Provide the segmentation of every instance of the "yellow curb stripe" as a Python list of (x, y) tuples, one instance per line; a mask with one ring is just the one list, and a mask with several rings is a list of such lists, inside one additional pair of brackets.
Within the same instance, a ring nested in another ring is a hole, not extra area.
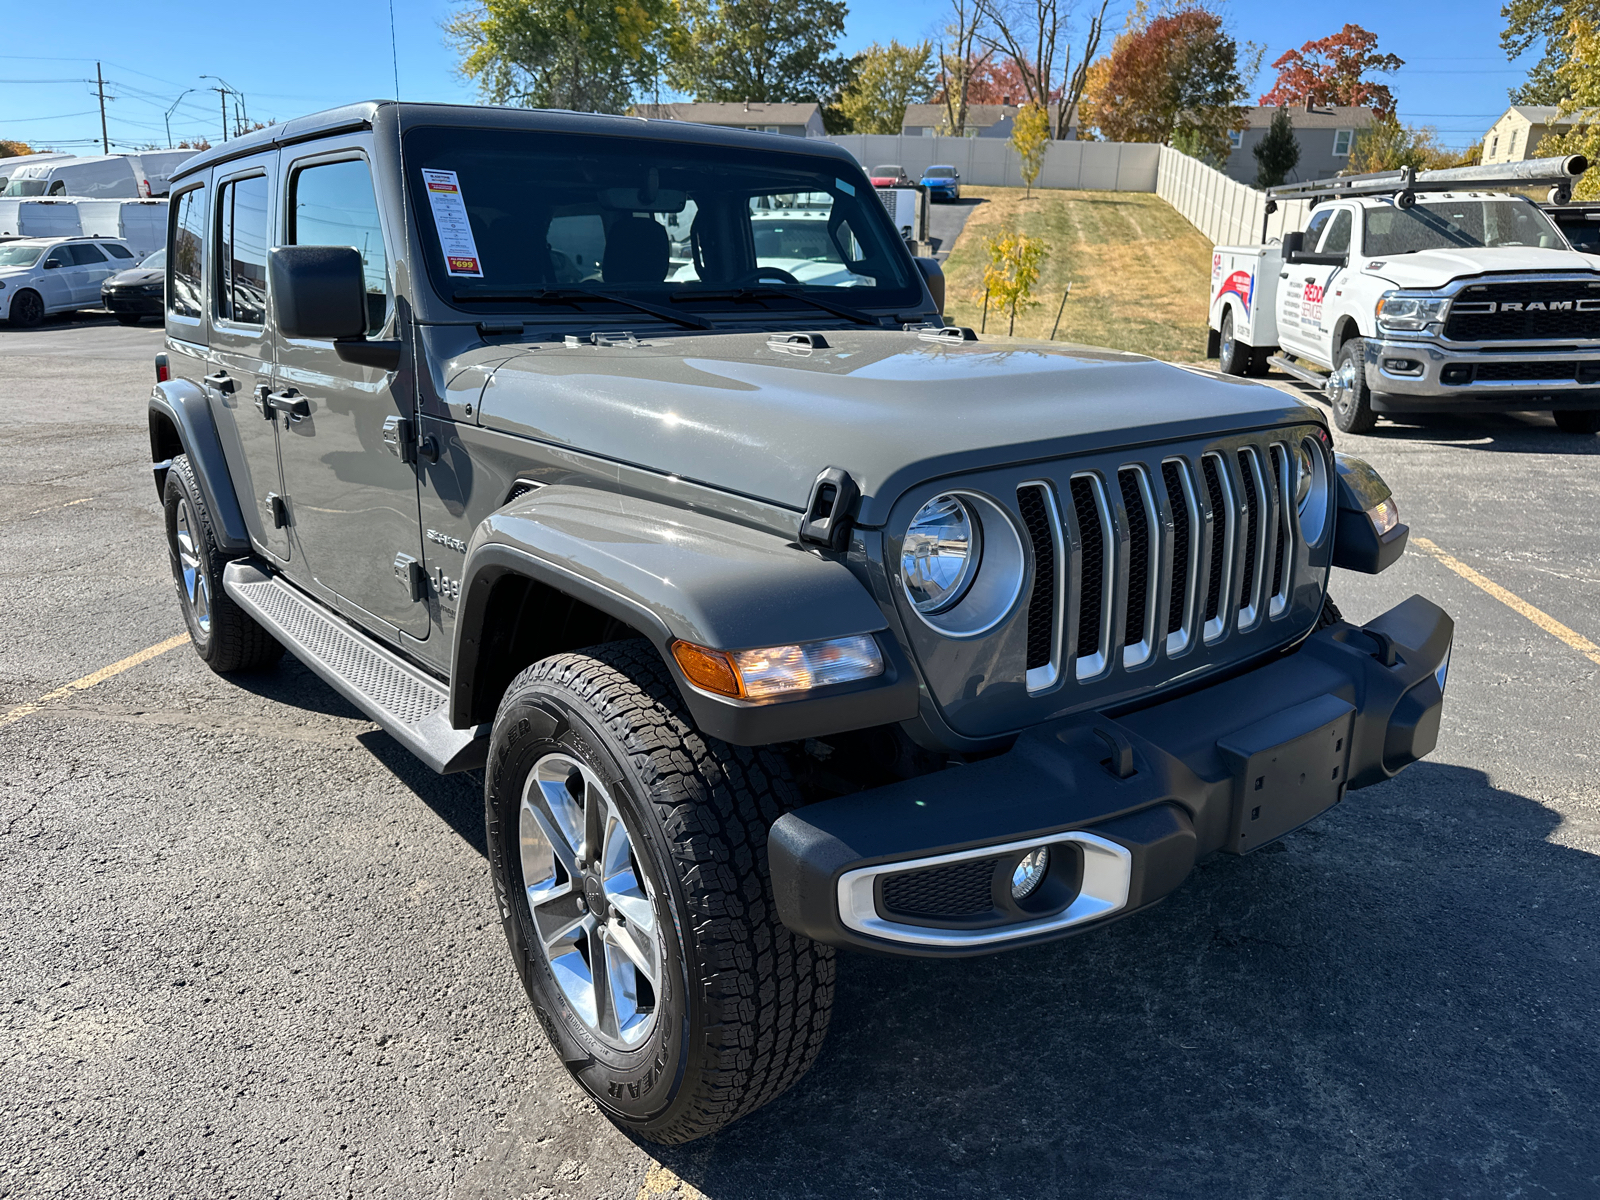
[(1413, 536), (1409, 543), (1423, 550), (1449, 569), (1503, 603), (1539, 627), (1582, 654), (1600, 666), (1600, 646), (1550, 616), (1441, 549), (1427, 538)]
[(13, 708), (0, 717), (0, 727), (10, 724), (76, 692), (88, 689), (188, 642), (189, 634), (181, 633), (69, 683), (30, 702)]

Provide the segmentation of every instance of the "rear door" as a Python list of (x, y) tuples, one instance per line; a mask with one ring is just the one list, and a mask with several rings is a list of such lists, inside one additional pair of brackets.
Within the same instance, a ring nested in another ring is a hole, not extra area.
[(99, 246), (84, 242), (76, 242), (68, 246), (79, 268), (74, 277), (73, 282), (76, 289), (75, 302), (86, 305), (97, 305), (100, 301), (100, 286), (113, 271), (109, 258)]
[[(278, 387), (305, 401), (306, 415), (287, 419), (280, 441), (285, 487), (293, 516), (294, 562), (290, 577), (348, 611), (371, 616), (419, 639), (429, 630), (428, 604), (412, 598), (409, 570), (401, 557), (422, 564), (417, 472), (412, 451), (416, 418), (410, 374), (344, 362), (331, 341), (278, 337)], [(389, 255), (366, 150), (371, 135), (351, 134), (349, 139), (308, 148), (285, 169), (284, 244), (353, 246), (365, 264), (370, 338), (398, 337)]]
[(253, 540), (273, 558), (285, 562), (291, 554), (278, 453), (278, 431), (284, 420), (265, 401), (273, 380), (273, 343), (267, 332), (267, 251), (274, 234), (276, 152), (269, 152), (217, 168), (211, 201), (208, 266), (210, 289), (210, 331), (205, 384), (234, 480), (248, 480), (249, 497), (241, 487), (239, 498)]
[[(1277, 299), (1278, 341), (1282, 348), (1298, 355), (1311, 353), (1315, 345), (1320, 318), (1320, 297), (1314, 300), (1315, 310), (1308, 323), (1306, 289), (1308, 284), (1316, 285), (1320, 282), (1322, 269), (1301, 263), (1290, 263), (1285, 259), (1280, 273)], [(1302, 249), (1306, 252), (1313, 252), (1320, 241), (1333, 215), (1332, 209), (1323, 208), (1314, 213), (1305, 231)], [(1313, 297), (1320, 296), (1314, 288)]]

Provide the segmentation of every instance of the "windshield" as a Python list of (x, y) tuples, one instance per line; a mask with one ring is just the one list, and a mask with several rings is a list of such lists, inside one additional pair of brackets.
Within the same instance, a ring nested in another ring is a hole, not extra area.
[(3, 194), (8, 197), (23, 196), (40, 196), (45, 194), (48, 184), (48, 180), (43, 178), (31, 178), (23, 179), (17, 178), (9, 181)]
[(164, 269), (166, 264), (166, 249), (160, 249), (147, 256), (138, 263), (139, 267), (146, 269)]
[(1384, 257), (1436, 249), (1519, 247), (1562, 248), (1563, 242), (1550, 221), (1532, 203), (1522, 200), (1422, 200), (1409, 210), (1386, 206), (1365, 212), (1364, 254), (1371, 257)]
[(922, 297), (898, 238), (859, 168), (810, 154), (542, 132), (417, 128), (406, 135), (404, 160), (430, 272), (441, 295), (459, 305), (502, 312), (553, 304), (570, 309), (615, 296), (687, 312), (736, 304), (741, 312), (759, 317), (763, 308), (808, 307), (782, 293), (837, 295), (836, 305), (917, 309)]
[(46, 247), (38, 244), (14, 243), (12, 244), (0, 244), (0, 267), (31, 267), (39, 258)]
[(936, 179), (943, 179), (952, 178), (956, 175), (953, 167), (943, 166), (930, 166), (923, 174), (923, 178)]

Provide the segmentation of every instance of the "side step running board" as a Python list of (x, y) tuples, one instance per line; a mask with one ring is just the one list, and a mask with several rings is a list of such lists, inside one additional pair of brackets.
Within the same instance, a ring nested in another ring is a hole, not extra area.
[(1274, 355), (1269, 357), (1268, 364), (1304, 382), (1312, 385), (1320, 389), (1326, 385), (1328, 377), (1291, 361), (1283, 355)]
[(266, 572), (256, 563), (246, 559), (228, 563), (224, 572), (224, 590), (302, 662), (436, 772), (449, 773), (480, 768), (487, 760), (488, 725), (469, 730), (453, 730), (446, 719), (448, 695), (446, 687), (353, 627), (347, 621), (280, 578)]

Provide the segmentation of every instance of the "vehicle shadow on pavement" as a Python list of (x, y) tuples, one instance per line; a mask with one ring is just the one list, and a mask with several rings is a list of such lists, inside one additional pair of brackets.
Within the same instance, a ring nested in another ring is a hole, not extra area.
[(1479, 414), (1402, 416), (1383, 420), (1368, 437), (1399, 441), (1448, 445), (1452, 447), (1483, 451), (1554, 455), (1600, 455), (1600, 436), (1568, 433), (1558, 430), (1548, 414)]
[(1549, 841), (1562, 818), (1531, 798), (1495, 788), (1480, 770), (1422, 762), (1395, 781), (1358, 793), (1314, 824), (1250, 858), (1213, 857), (1165, 904), (1095, 934), (996, 957), (934, 963), (842, 953), (831, 1039), (812, 1074), (789, 1094), (713, 1139), (681, 1148), (643, 1147), (707, 1197), (1056, 1196), (1130, 1197), (1595, 1195), (1595, 1122), (1600, 1116), (1600, 857)]

